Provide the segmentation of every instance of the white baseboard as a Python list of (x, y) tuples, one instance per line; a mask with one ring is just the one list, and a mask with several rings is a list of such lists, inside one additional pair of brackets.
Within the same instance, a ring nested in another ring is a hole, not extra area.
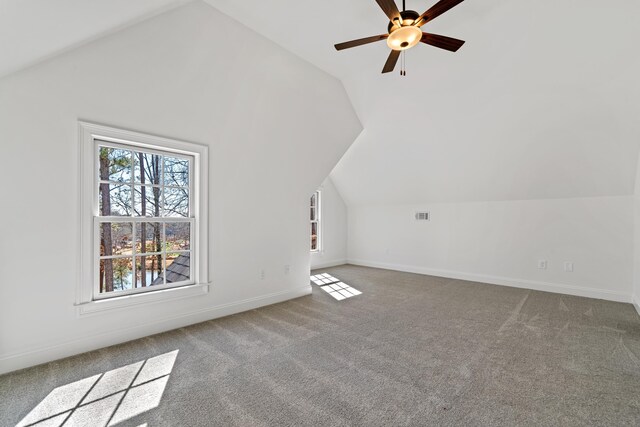
[(640, 315), (640, 295), (635, 295), (633, 299), (633, 304), (635, 308), (639, 315)]
[(57, 344), (53, 346), (38, 348), (23, 352), (0, 357), (0, 374), (32, 366), (121, 343), (217, 318), (277, 303), (311, 294), (312, 290), (310, 284), (296, 289), (278, 292), (235, 302), (207, 308), (162, 319), (162, 320), (132, 327)]
[(602, 289), (597, 289), (565, 284), (536, 281), (530, 280), (461, 272), (398, 264), (392, 264), (350, 259), (348, 264), (421, 274), (490, 284), (520, 288), (585, 297), (619, 302), (632, 303), (632, 296), (624, 293)]
[(336, 266), (343, 265), (347, 263), (347, 259), (340, 259), (342, 260), (337, 260), (324, 262), (316, 264), (311, 263), (311, 270), (314, 270), (323, 268), (327, 268)]

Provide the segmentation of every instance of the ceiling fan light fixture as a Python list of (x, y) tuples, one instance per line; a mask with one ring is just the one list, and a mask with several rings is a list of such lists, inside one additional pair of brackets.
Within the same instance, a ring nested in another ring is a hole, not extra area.
[[(430, 33), (423, 33), (420, 27), (446, 12), (465, 0), (440, 0), (434, 5), (422, 14), (412, 10), (406, 10), (404, 0), (402, 1), (403, 11), (399, 10), (395, 0), (375, 0), (389, 20), (386, 33), (345, 42), (333, 45), (339, 51), (380, 41), (386, 40), (388, 46), (391, 50), (382, 70), (383, 74), (392, 72), (401, 56), (402, 52), (416, 46), (419, 42), (452, 52), (456, 52), (466, 42), (454, 38)], [(400, 74), (405, 76), (404, 64)]]
[(415, 46), (419, 43), (422, 37), (422, 32), (420, 28), (413, 26), (404, 26), (391, 32), (387, 39), (387, 44), (390, 49), (395, 50), (405, 50)]

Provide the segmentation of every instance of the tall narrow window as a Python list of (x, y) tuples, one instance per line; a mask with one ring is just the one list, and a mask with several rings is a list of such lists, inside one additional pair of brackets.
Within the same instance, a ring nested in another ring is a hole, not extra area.
[(320, 215), (320, 195), (321, 195), (320, 191), (316, 191), (311, 197), (310, 202), (310, 219), (311, 243), (310, 247), (311, 251), (319, 251), (321, 242), (320, 235), (321, 230)]
[(93, 253), (93, 268), (84, 270), (82, 283), (92, 282), (91, 292), (82, 284), (80, 304), (112, 297), (186, 286), (206, 282), (206, 265), (200, 261), (206, 252), (206, 224), (203, 219), (206, 215), (206, 191), (202, 188), (206, 178), (206, 157), (206, 148), (192, 144), (81, 123), (85, 144), (92, 149), (83, 149), (85, 162), (90, 161), (92, 168), (83, 165), (85, 184), (86, 203), (82, 211), (92, 215), (92, 237), (83, 239), (83, 248), (91, 247), (89, 251), (83, 249), (83, 253)]

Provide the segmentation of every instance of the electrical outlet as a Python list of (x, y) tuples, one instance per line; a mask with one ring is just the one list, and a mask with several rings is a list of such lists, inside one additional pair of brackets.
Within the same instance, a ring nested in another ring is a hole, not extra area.
[(266, 270), (262, 269), (260, 271), (260, 279), (263, 280), (265, 279), (265, 271)]
[(291, 270), (291, 266), (289, 265), (285, 265), (284, 267), (284, 271), (285, 275), (289, 275)]
[(567, 272), (572, 272), (574, 271), (574, 267), (573, 262), (565, 262), (564, 265), (564, 271)]
[(538, 260), (538, 269), (547, 269), (547, 261), (545, 260)]

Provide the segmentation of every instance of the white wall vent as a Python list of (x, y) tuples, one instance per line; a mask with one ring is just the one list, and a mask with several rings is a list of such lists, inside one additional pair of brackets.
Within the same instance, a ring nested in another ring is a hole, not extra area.
[(428, 221), (430, 220), (430, 216), (429, 212), (416, 212), (415, 215), (415, 219), (419, 221)]

